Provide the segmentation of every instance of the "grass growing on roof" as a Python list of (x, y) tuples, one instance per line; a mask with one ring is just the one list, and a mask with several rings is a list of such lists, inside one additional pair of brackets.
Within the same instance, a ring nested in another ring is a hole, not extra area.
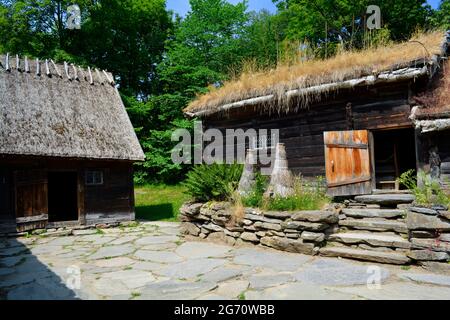
[[(210, 93), (200, 96), (185, 109), (186, 112), (194, 112), (202, 110), (213, 110), (222, 105), (247, 99), (272, 94), (281, 99), (286, 91), (294, 89), (300, 89), (322, 84), (338, 82), (374, 74), (391, 69), (398, 65), (405, 64), (420, 59), (429, 59), (434, 54), (440, 53), (440, 46), (443, 40), (443, 31), (438, 31), (426, 33), (419, 33), (412, 37), (410, 41), (399, 43), (390, 43), (377, 47), (373, 47), (361, 50), (345, 51), (340, 52), (335, 56), (325, 60), (318, 59), (303, 61), (293, 64), (281, 64), (275, 69), (264, 71), (246, 70), (236, 79), (226, 82), (222, 87), (217, 89), (211, 88)], [(316, 97), (313, 95), (302, 98), (305, 105)]]
[(154, 186), (156, 185), (144, 185), (135, 187), (136, 215), (136, 219), (151, 221), (178, 221), (179, 210), (183, 203), (189, 200), (190, 196), (186, 192), (186, 188), (179, 185), (174, 186), (162, 185)]

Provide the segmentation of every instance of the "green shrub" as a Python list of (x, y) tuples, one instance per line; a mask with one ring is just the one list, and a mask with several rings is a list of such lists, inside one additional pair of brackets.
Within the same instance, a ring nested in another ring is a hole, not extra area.
[(409, 170), (401, 175), (399, 179), (398, 179), (400, 183), (413, 193), (416, 199), (415, 202), (420, 205), (425, 205), (427, 206), (435, 204), (439, 204), (447, 206), (450, 205), (450, 199), (445, 193), (442, 189), (439, 181), (431, 178), (430, 176), (424, 172), (419, 172), (418, 177), (422, 183), (418, 186), (417, 179), (415, 174), (415, 170)]
[(243, 205), (249, 207), (260, 208), (264, 210), (281, 211), (310, 210), (317, 210), (322, 208), (329, 200), (323, 187), (323, 177), (318, 177), (316, 182), (312, 185), (303, 181), (301, 177), (294, 177), (294, 192), (291, 196), (285, 197), (276, 197), (268, 199), (264, 199), (264, 193), (267, 187), (268, 181), (267, 177), (265, 177), (259, 174), (257, 176), (255, 188), (249, 196), (243, 198), (242, 201)]
[(237, 188), (243, 170), (243, 166), (238, 164), (229, 165), (225, 164), (214, 164), (210, 165), (199, 165), (194, 167), (193, 170), (188, 173), (186, 181), (182, 184), (187, 188), (187, 191), (195, 200), (204, 202), (213, 200), (222, 201), (230, 199)]
[(263, 199), (268, 183), (268, 177), (263, 175), (259, 172), (257, 172), (255, 178), (256, 183), (255, 184), (254, 188), (250, 193), (250, 194), (244, 197), (242, 197), (242, 203), (245, 207), (249, 207), (256, 208), (261, 207), (263, 204)]
[(275, 197), (266, 202), (265, 209), (269, 210), (278, 211), (312, 210), (319, 210), (326, 204), (329, 202), (329, 198), (326, 196), (325, 189), (322, 188), (323, 182), (323, 178), (319, 176), (314, 184), (306, 183), (300, 177), (296, 177), (294, 181), (294, 192), (291, 196), (285, 197)]

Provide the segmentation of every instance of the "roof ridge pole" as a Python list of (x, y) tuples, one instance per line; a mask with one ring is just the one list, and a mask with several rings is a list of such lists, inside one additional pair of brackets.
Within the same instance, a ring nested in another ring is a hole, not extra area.
[(6, 54), (5, 67), (6, 71), (10, 71), (11, 69), (10, 70), (9, 59), (9, 53)]
[(57, 74), (61, 79), (62, 77), (62, 76), (57, 66), (53, 60), (51, 59), (50, 61), (54, 68)]
[(30, 73), (30, 69), (28, 59), (26, 55), (24, 58), (24, 65), (25, 71), (26, 73)]
[(79, 80), (78, 73), (75, 65), (73, 63), (71, 64), (75, 75), (74, 78), (75, 80)]
[(114, 79), (111, 79), (108, 74), (105, 70), (102, 70), (108, 82), (112, 85), (114, 85)]
[(19, 56), (20, 55), (16, 54), (16, 67), (17, 71), (21, 71), (20, 66), (20, 61)]
[(88, 65), (88, 67), (89, 81), (92, 86), (94, 83), (92, 75), (91, 69)]
[(46, 71), (46, 75), (50, 77), (51, 75), (49, 68), (48, 59), (46, 59), (45, 62)]
[(69, 70), (68, 65), (66, 61), (64, 61), (64, 67), (65, 73), (69, 81), (70, 80), (71, 82), (72, 78), (69, 74)]
[(103, 78), (102, 78), (100, 73), (98, 69), (96, 68), (95, 67), (95, 71), (97, 75), (98, 79), (101, 85), (102, 84), (103, 86), (104, 82)]
[(40, 76), (41, 73), (40, 68), (40, 62), (38, 58), (36, 58), (36, 75), (39, 76)]

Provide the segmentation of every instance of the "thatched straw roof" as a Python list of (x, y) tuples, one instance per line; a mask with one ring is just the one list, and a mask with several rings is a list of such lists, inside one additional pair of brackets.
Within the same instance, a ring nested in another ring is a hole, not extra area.
[(187, 115), (194, 117), (204, 117), (237, 108), (248, 107), (254, 107), (256, 111), (267, 112), (284, 113), (292, 111), (289, 101), (293, 98), (298, 98), (298, 102), (295, 108), (308, 106), (312, 103), (317, 102), (329, 93), (361, 86), (368, 86), (384, 83), (414, 79), (434, 72), (442, 57), (445, 53), (450, 39), (440, 31), (417, 35), (409, 41), (360, 51), (345, 52), (326, 60), (312, 60), (292, 65), (281, 65), (274, 70), (258, 73), (243, 73), (238, 80), (226, 82), (220, 89), (213, 89), (207, 94), (200, 96), (184, 110)]
[(32, 60), (16, 56), (0, 55), (0, 155), (23, 155), (94, 159), (112, 159), (132, 161), (144, 160), (145, 157), (114, 82), (112, 74), (96, 69), (83, 69), (66, 63), (57, 65), (51, 61)]

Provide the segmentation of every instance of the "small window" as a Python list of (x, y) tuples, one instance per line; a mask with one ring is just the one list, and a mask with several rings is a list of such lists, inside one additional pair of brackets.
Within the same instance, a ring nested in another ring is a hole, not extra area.
[(103, 172), (98, 170), (94, 171), (95, 170), (91, 170), (86, 172), (86, 185), (102, 185), (103, 183)]
[(276, 146), (277, 139), (275, 134), (270, 134), (272, 135), (260, 135), (257, 137), (253, 138), (253, 140), (251, 144), (251, 149), (258, 150), (274, 149)]

